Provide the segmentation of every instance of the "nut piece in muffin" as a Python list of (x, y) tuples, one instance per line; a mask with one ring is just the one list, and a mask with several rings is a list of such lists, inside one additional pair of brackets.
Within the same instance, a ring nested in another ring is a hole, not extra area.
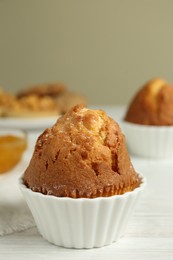
[(138, 175), (135, 171), (131, 163), (126, 147), (125, 138), (119, 126), (114, 120), (107, 116), (105, 112), (101, 110), (90, 110), (81, 105), (74, 107), (63, 116), (59, 118), (53, 127), (47, 129), (41, 134), (36, 143), (35, 149), (29, 165), (24, 174), (24, 184), (29, 188), (34, 191), (59, 197), (86, 198), (105, 197), (123, 193), (133, 190), (140, 185), (140, 179)]
[(165, 80), (158, 78), (151, 80), (144, 85), (139, 91), (134, 98), (129, 106), (125, 116), (125, 121), (138, 124), (147, 125), (165, 126), (169, 125), (173, 125), (173, 85), (169, 84)]

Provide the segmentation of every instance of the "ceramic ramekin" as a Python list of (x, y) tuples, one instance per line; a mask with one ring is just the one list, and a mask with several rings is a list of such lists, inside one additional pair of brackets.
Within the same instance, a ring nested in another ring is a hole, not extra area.
[(87, 248), (100, 247), (108, 245), (122, 237), (125, 231), (126, 226), (129, 219), (132, 214), (135, 205), (145, 185), (145, 179), (141, 177), (141, 185), (133, 191), (121, 195), (117, 195), (109, 197), (101, 197), (92, 199), (84, 198), (75, 199), (63, 197), (57, 197), (50, 195), (44, 195), (38, 192), (34, 192), (25, 186), (21, 177), (20, 181), (20, 188), (27, 203), (32, 213), (39, 231), (44, 238), (55, 245), (71, 248)]
[(136, 124), (123, 121), (121, 126), (126, 136), (127, 145), (129, 152), (133, 155), (135, 155), (141, 157), (157, 159), (168, 158), (173, 157), (173, 126), (149, 126)]

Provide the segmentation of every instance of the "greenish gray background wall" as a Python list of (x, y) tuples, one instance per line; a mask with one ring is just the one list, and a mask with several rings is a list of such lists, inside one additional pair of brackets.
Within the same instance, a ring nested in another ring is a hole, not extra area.
[(146, 81), (151, 78), (159, 76), (167, 79), (168, 81), (173, 82), (173, 0), (0, 0), (0, 84), (6, 89), (14, 92), (21, 88), (31, 84), (56, 80), (64, 82), (68, 85), (70, 90), (81, 92), (86, 95), (92, 104), (123, 104), (127, 103), (141, 85)]

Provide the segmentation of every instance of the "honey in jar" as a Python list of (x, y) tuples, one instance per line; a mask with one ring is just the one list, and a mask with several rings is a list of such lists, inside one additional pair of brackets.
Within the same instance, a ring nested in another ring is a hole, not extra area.
[(0, 132), (0, 173), (2, 173), (6, 172), (10, 170), (20, 161), (23, 154), (27, 146), (27, 142), (26, 137), (23, 133), (23, 135), (15, 135), (15, 133), (1, 134)]

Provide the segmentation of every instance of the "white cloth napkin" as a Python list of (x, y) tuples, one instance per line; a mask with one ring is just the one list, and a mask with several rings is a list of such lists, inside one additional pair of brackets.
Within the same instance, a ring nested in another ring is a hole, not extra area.
[[(19, 188), (19, 178), (24, 172), (28, 164), (32, 154), (31, 144), (29, 144), (30, 147), (24, 155), (21, 161), (14, 169), (7, 173), (0, 174), (0, 235), (10, 234), (11, 233), (27, 229), (35, 226), (35, 223), (31, 213), (26, 203), (23, 198), (23, 197)], [(35, 140), (37, 138), (34, 138), (34, 142)], [(33, 149), (33, 144), (32, 147)]]

